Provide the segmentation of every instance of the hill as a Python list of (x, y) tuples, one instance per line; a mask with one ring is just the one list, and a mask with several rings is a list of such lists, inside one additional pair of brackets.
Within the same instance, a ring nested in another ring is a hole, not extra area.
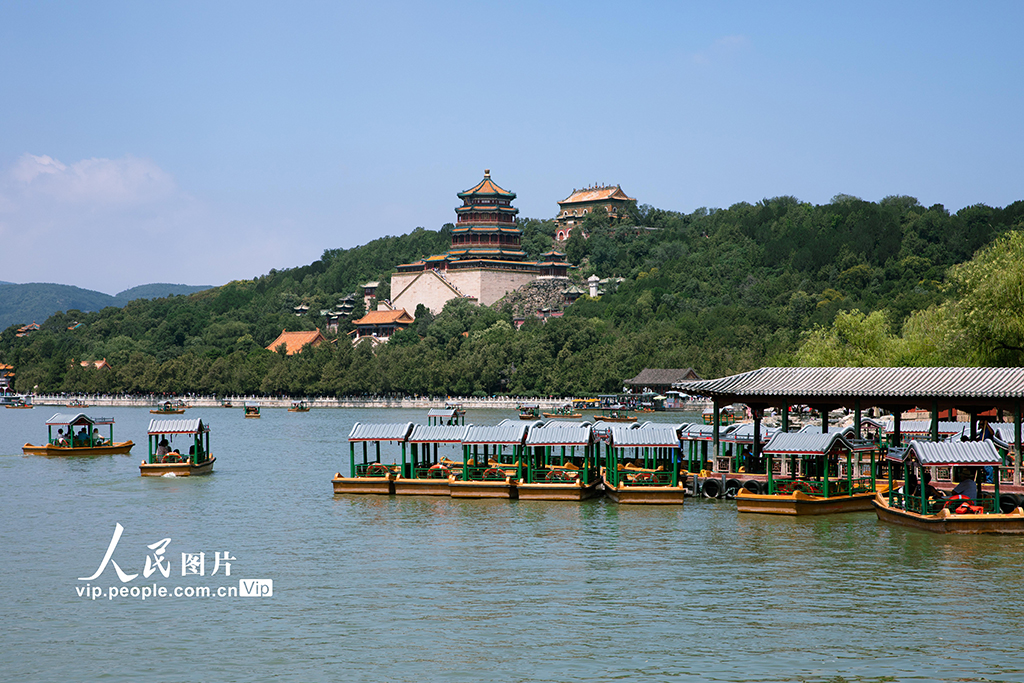
[(134, 299), (152, 299), (174, 295), (185, 295), (208, 289), (210, 286), (196, 286), (160, 283), (141, 285), (125, 290), (114, 296), (73, 286), (51, 283), (28, 283), (24, 284), (0, 283), (0, 331), (10, 326), (44, 321), (59, 311), (79, 311), (83, 313), (99, 311), (108, 306), (120, 307)]
[(153, 299), (176, 295), (186, 295), (212, 288), (212, 285), (202, 285), (196, 286), (180, 284), (158, 283), (153, 283), (130, 288), (116, 294), (115, 298), (127, 301), (138, 299)]
[(75, 310), (83, 312), (95, 312), (109, 306), (121, 306), (124, 302), (106, 294), (73, 286), (49, 283), (29, 283), (25, 284), (0, 284), (0, 329), (5, 329), (11, 325), (35, 322), (41, 323), (57, 312)]
[[(693, 367), (702, 376), (722, 376), (762, 366), (804, 363), (798, 353), (812, 334), (824, 358), (852, 345), (851, 333), (899, 347), (901, 363), (969, 364), (970, 353), (934, 354), (918, 336), (895, 337), (914, 329), (943, 331), (932, 322), (969, 320), (971, 310), (951, 304), (966, 287), (974, 270), (1021, 275), (1020, 266), (958, 268), (1024, 228), (1024, 201), (1000, 209), (977, 204), (952, 214), (939, 205), (924, 207), (913, 197), (893, 196), (874, 203), (841, 194), (825, 205), (812, 205), (787, 196), (684, 214), (639, 205), (620, 221), (592, 211), (571, 238), (564, 248), (579, 277), (618, 278), (596, 298), (585, 296), (565, 308), (563, 317), (542, 320), (531, 316), (516, 331), (512, 312), (454, 299), (436, 316), (417, 309), (415, 324), (376, 349), (348, 343), (349, 321), (329, 331), (326, 314), (367, 280), (382, 281), (381, 297), (395, 265), (446, 250), (452, 226), (382, 238), (353, 249), (329, 249), (315, 262), (184, 296), (136, 301), (94, 313), (53, 315), (32, 335), (16, 339), (13, 328), (0, 333), (0, 361), (17, 367), (16, 386), (37, 386), (43, 391), (168, 392), (361, 395), (398, 393), (427, 395), (554, 394), (609, 393), (645, 367)], [(318, 326), (332, 342), (291, 357), (265, 350), (282, 330), (312, 330)], [(553, 222), (523, 220), (525, 251), (532, 256), (550, 248)], [(91, 371), (72, 360), (107, 358), (114, 371)], [(524, 298), (523, 311), (548, 305)], [(1016, 307), (1008, 319), (1024, 328)], [(295, 316), (297, 304), (308, 305), (308, 314)]]

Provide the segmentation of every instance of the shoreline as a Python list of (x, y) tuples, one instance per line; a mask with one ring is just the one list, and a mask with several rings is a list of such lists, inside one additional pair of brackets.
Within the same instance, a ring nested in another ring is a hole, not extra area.
[[(290, 408), (293, 401), (302, 400), (311, 408), (376, 408), (423, 409), (444, 408), (446, 404), (458, 404), (467, 409), (485, 409), (516, 410), (521, 403), (538, 404), (542, 410), (552, 410), (578, 399), (568, 398), (491, 398), (457, 397), (435, 398), (423, 397), (367, 398), (285, 398), (258, 396), (232, 396), (220, 398), (209, 396), (160, 398), (156, 397), (88, 396), (31, 395), (32, 404), (39, 406), (70, 407), (66, 404), (71, 400), (84, 401), (88, 407), (141, 407), (152, 408), (166, 400), (183, 400), (192, 408), (220, 408), (225, 400), (230, 401), (233, 408), (240, 408), (248, 401), (255, 401), (265, 408)], [(682, 409), (672, 409), (664, 412), (680, 412), (704, 409), (710, 402), (694, 401)]]

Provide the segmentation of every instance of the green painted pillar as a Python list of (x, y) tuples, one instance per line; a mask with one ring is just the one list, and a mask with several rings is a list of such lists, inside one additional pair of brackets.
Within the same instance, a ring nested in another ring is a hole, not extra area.
[(350, 442), (350, 477), (354, 479), (356, 475), (355, 454), (355, 446), (354, 442)]

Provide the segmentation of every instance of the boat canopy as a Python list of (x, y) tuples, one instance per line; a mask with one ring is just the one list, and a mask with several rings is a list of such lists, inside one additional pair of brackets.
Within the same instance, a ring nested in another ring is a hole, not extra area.
[(244, 405), (246, 407), (256, 407), (256, 408), (260, 407), (260, 402), (256, 401), (246, 401)]
[(101, 418), (91, 418), (83, 413), (67, 414), (58, 413), (45, 422), (48, 425), (60, 426), (69, 425), (77, 426), (88, 425), (105, 425), (114, 423), (113, 418), (99, 417)]
[(200, 418), (191, 418), (187, 419), (152, 419), (149, 424), (148, 435), (171, 434), (192, 434), (205, 433), (209, 431), (209, 426), (204, 424)]
[(990, 441), (959, 442), (961, 441), (931, 442), (913, 440), (902, 456), (904, 461), (915, 460), (924, 466), (958, 465), (963, 466), (1002, 466), (1002, 460), (994, 444)]
[(616, 447), (663, 447), (680, 448), (680, 442), (676, 425), (668, 424), (646, 423), (644, 427), (632, 428), (632, 426), (616, 425), (611, 425), (611, 446)]
[(472, 425), (466, 426), (431, 425), (416, 425), (407, 439), (411, 443), (461, 443), (463, 440), (467, 431)]
[(786, 432), (780, 432), (775, 434), (765, 446), (762, 452), (768, 455), (823, 455), (832, 451), (834, 447), (838, 445), (850, 451), (854, 450), (853, 444), (840, 432), (821, 433), (799, 432), (792, 433)]
[(449, 418), (457, 417), (459, 411), (455, 408), (433, 408), (428, 411), (428, 417)]
[(463, 444), (470, 444), (522, 445), (525, 440), (527, 430), (530, 425), (522, 423), (515, 424), (507, 420), (496, 426), (469, 426)]
[(367, 424), (356, 422), (353, 426), (348, 438), (350, 442), (359, 441), (405, 441), (408, 437), (414, 426), (413, 422), (401, 423)]
[[(933, 422), (926, 420), (907, 420), (900, 423), (900, 433), (905, 436), (914, 435), (930, 436)], [(940, 437), (948, 438), (961, 436), (966, 428), (970, 426), (968, 422), (938, 421), (938, 433)], [(893, 424), (890, 422), (885, 426), (888, 431), (893, 431)]]
[(546, 426), (529, 430), (526, 441), (526, 446), (587, 446), (593, 442), (593, 436), (589, 425), (576, 423), (560, 424), (556, 422), (550, 422)]
[[(753, 423), (739, 423), (736, 428), (729, 431), (725, 436), (719, 439), (724, 443), (747, 443), (752, 444), (754, 439), (754, 427)], [(760, 438), (761, 443), (767, 443), (780, 429), (767, 426), (761, 423)]]

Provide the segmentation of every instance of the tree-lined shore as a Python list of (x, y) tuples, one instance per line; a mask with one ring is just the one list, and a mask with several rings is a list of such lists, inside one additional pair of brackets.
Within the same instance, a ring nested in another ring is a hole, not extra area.
[[(924, 207), (911, 197), (894, 196), (875, 202), (839, 195), (826, 205), (812, 205), (787, 196), (686, 214), (639, 206), (620, 222), (592, 213), (565, 246), (578, 283), (591, 274), (623, 280), (596, 298), (585, 297), (566, 307), (562, 318), (532, 319), (516, 330), (509, 310), (453, 300), (435, 317), (423, 308), (416, 311), (416, 324), (376, 350), (349, 342), (350, 322), (328, 335), (330, 343), (290, 356), (265, 349), (283, 329), (327, 329), (320, 314), (369, 279), (386, 282), (395, 265), (445, 250), (450, 226), (379, 239), (357, 248), (326, 250), (318, 261), (189, 295), (142, 301), (87, 314), (72, 310), (54, 315), (29, 336), (17, 337), (15, 325), (0, 333), (0, 361), (16, 367), (15, 388), (20, 391), (59, 392), (357, 397), (374, 395), (563, 396), (616, 392), (644, 367), (693, 367), (703, 377), (727, 375), (766, 365), (819, 364), (880, 365), (1021, 365), (1023, 342), (1024, 201), (1000, 209), (978, 205), (951, 214), (940, 205)], [(552, 247), (553, 221), (523, 220), (524, 247), (533, 258)], [(111, 370), (82, 366), (81, 362), (106, 358)], [(297, 304), (308, 304), (311, 315), (295, 317)]]

